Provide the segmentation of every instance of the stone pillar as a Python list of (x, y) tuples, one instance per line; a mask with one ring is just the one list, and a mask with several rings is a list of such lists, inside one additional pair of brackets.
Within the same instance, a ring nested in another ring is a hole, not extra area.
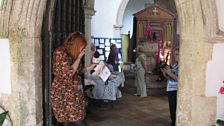
[(8, 109), (10, 112), (11, 117), (13, 122), (13, 125), (20, 126), (41, 126), (43, 122), (43, 117), (42, 94), (42, 59), (41, 40), (40, 38), (30, 37), (31, 38), (24, 37), (21, 39), (18, 38), (22, 36), (12, 35), (10, 35), (8, 39), (12, 40), (14, 36), (15, 38), (20, 41), (11, 41), (12, 60), (12, 67), (13, 65), (12, 74), (13, 72), (12, 83), (13, 91), (11, 96), (14, 98), (8, 100), (7, 102), (12, 103), (9, 107)]
[(12, 122), (14, 126), (39, 126), (43, 125), (43, 121), (42, 90), (42, 51), (41, 32), (43, 15), (46, 5), (47, 0), (31, 0), (27, 1), (21, 0), (17, 0), (12, 2), (12, 0), (0, 2), (0, 5), (3, 9), (1, 11), (6, 14), (9, 12), (9, 15), (0, 15), (0, 18), (4, 25), (0, 25), (1, 33), (1, 38), (8, 38), (10, 43), (11, 67), (11, 77), (12, 93), (8, 95), (0, 93), (0, 105), (9, 111)]
[(113, 26), (114, 28), (114, 38), (120, 38), (121, 37), (120, 33), (121, 29), (123, 26), (124, 25), (115, 25)]
[[(90, 51), (91, 35), (91, 21), (92, 17), (95, 13), (96, 12), (93, 8), (92, 6), (95, 4), (91, 4), (85, 3), (90, 6), (85, 6), (85, 36), (87, 40), (88, 44), (87, 49), (86, 47), (85, 60), (85, 66), (89, 66), (90, 64)], [(95, 2), (91, 0), (90, 2)]]
[(215, 97), (205, 97), (206, 66), (207, 62), (211, 59), (212, 53), (212, 48), (213, 44), (209, 43), (209, 38), (207, 33), (208, 25), (217, 23), (211, 21), (215, 18), (209, 18), (209, 15), (216, 15), (214, 11), (214, 1), (204, 1), (196, 0), (192, 1), (184, 0), (175, 0), (179, 19), (180, 27), (180, 53), (179, 72), (177, 108), (177, 126), (210, 126), (215, 124), (215, 115), (216, 101)]

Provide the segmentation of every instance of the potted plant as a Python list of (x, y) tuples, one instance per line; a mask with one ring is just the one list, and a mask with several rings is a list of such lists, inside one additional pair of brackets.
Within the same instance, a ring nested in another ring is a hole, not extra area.
[(6, 117), (7, 117), (8, 111), (4, 111), (6, 112), (2, 112), (0, 115), (0, 126), (2, 126)]
[(218, 125), (219, 126), (224, 126), (224, 120), (218, 119), (216, 122)]

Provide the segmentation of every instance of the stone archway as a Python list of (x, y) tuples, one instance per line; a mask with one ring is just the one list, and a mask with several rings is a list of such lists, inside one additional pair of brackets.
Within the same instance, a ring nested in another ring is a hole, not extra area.
[[(42, 53), (41, 36), (40, 37), (44, 10), (46, 9), (47, 0), (28, 0), (30, 1), (18, 0), (14, 1), (10, 0), (4, 0), (0, 2), (1, 7), (0, 20), (1, 24), (0, 27), (0, 38), (7, 38), (10, 40), (11, 66), (12, 81), (11, 79), (12, 93), (8, 95), (0, 93), (0, 103), (5, 109), (9, 110), (14, 125), (19, 126), (28, 126), (35, 125), (40, 126), (43, 122), (42, 117), (43, 119), (42, 104), (42, 58), (41, 51)], [(180, 33), (180, 49), (181, 47), (180, 56), (181, 57), (180, 64), (180, 81), (178, 95), (177, 126), (205, 126), (214, 124), (216, 103), (216, 97), (206, 97), (204, 93), (205, 89), (206, 68), (206, 64), (211, 58), (213, 45), (210, 41), (216, 41), (218, 28), (217, 27), (217, 18), (215, 0), (196, 0), (192, 1), (186, 0), (175, 0), (179, 18), (181, 32)], [(117, 24), (121, 24), (123, 15), (118, 15)], [(126, 6), (129, 0), (124, 0), (121, 5)], [(121, 8), (119, 13), (122, 14), (123, 7)]]
[(197, 0), (193, 1), (179, 0), (175, 0), (179, 19), (180, 27), (180, 70), (179, 77), (178, 101), (177, 114), (177, 125), (184, 126), (193, 126), (198, 125), (202, 126), (215, 124), (215, 109), (216, 99), (213, 97), (206, 97), (205, 94), (206, 66), (207, 62), (211, 59), (212, 51), (212, 47), (211, 38), (216, 34), (218, 30), (217, 25), (217, 16), (216, 11), (215, 1), (205, 1)]
[(52, 67), (52, 56), (55, 49), (62, 44), (65, 38), (72, 32), (78, 31), (84, 33), (85, 33), (84, 28), (85, 23), (84, 16), (84, 5), (82, 0), (71, 0), (67, 1), (59, 0), (48, 0), (44, 17), (41, 36), (42, 34), (43, 56), (43, 88), (43, 92), (44, 98), (43, 96), (44, 107), (43, 105), (44, 113), (44, 125), (50, 126), (53, 125), (51, 124), (56, 125), (56, 120), (53, 115), (52, 110), (50, 103), (50, 90), (53, 77)]
[[(209, 42), (215, 41), (217, 31), (218, 33), (217, 21), (216, 6), (214, 0), (210, 1), (205, 1), (197, 0), (193, 1), (181, 0), (175, 0), (180, 26), (180, 63), (180, 67), (178, 96), (177, 119), (177, 125), (184, 126), (192, 126), (199, 125), (203, 126), (215, 123), (215, 115), (216, 101), (215, 97), (206, 97), (205, 94), (206, 66), (207, 62), (211, 59), (212, 52), (212, 48), (213, 44)], [(129, 0), (125, 0), (121, 2), (117, 16), (117, 25), (122, 26), (123, 15), (126, 6)], [(203, 111), (200, 109), (203, 108)]]
[[(8, 95), (0, 93), (1, 100), (0, 103), (6, 110), (9, 110), (10, 116), (14, 125), (19, 126), (33, 126), (50, 125), (50, 121), (45, 124), (43, 123), (45, 114), (52, 110), (47, 109), (43, 113), (43, 106), (50, 104), (48, 103), (43, 103), (43, 101), (47, 101), (48, 97), (43, 97), (43, 92), (48, 93), (48, 90), (43, 90), (43, 78), (42, 74), (43, 68), (50, 69), (50, 62), (44, 62), (48, 65), (43, 66), (42, 59), (46, 58), (46, 59), (50, 58), (51, 51), (50, 48), (52, 48), (49, 43), (46, 48), (42, 44), (42, 39), (45, 37), (50, 40), (45, 43), (52, 41), (52, 28), (51, 26), (54, 9), (55, 1), (51, 0), (28, 0), (30, 1), (18, 0), (14, 1), (10, 0), (2, 0), (0, 3), (0, 19), (1, 25), (0, 38), (4, 38), (9, 39), (11, 59), (11, 81), (12, 93)], [(48, 17), (45, 31), (47, 36), (42, 36), (42, 26), (44, 15), (46, 9), (51, 12), (46, 16)], [(48, 52), (48, 54), (42, 56), (42, 51)], [(51, 82), (51, 80), (46, 80), (47, 82)], [(46, 8), (47, 3), (50, 5)], [(78, 5), (77, 5), (77, 7), (83, 7)], [(80, 27), (84, 26), (82, 23)]]
[(122, 25), (124, 13), (125, 11), (125, 9), (129, 1), (130, 0), (122, 0), (121, 5), (120, 3), (119, 9), (117, 14), (116, 25)]
[(43, 115), (42, 106), (42, 57), (42, 53), (41, 34), (41, 29), (43, 17), (43, 13), (46, 7), (46, 0), (31, 0), (27, 1), (19, 0), (14, 1), (12, 0), (3, 0), (0, 3), (1, 10), (0, 19), (1, 25), (0, 38), (5, 38), (9, 40), (10, 47), (11, 63), (11, 84), (12, 90), (11, 94), (1, 94), (1, 98), (0, 104), (7, 110), (9, 110), (10, 116), (15, 126), (21, 126), (42, 125), (43, 121), (42, 119)]

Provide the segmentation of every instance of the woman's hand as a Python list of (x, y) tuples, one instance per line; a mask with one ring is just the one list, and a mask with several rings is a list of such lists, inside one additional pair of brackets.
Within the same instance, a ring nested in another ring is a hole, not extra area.
[(171, 71), (169, 66), (166, 66), (165, 69), (163, 69), (166, 74), (170, 75)]
[(88, 73), (92, 72), (90, 71), (92, 70), (98, 65), (96, 64), (92, 64), (91, 66), (87, 67), (86, 68), (86, 72)]
[(80, 53), (77, 58), (72, 65), (72, 67), (74, 70), (76, 72), (78, 68), (80, 61), (83, 57), (85, 53), (85, 49), (82, 49)]
[(169, 66), (168, 66), (164, 69), (163, 69), (167, 75), (177, 81), (178, 79), (178, 77), (173, 73), (171, 71)]
[(78, 59), (82, 59), (82, 58), (85, 54), (85, 49), (84, 49), (82, 50), (81, 51), (79, 55), (78, 54)]
[(161, 68), (160, 67), (161, 72), (162, 72), (164, 77), (167, 77), (166, 74), (165, 70)]

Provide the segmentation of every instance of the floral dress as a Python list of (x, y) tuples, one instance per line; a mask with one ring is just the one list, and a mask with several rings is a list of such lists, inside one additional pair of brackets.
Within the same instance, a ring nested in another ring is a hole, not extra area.
[(55, 50), (55, 52), (53, 56), (53, 67), (54, 79), (51, 88), (51, 103), (53, 110), (53, 112), (58, 122), (73, 122), (82, 119), (84, 119), (85, 115), (85, 101), (84, 94), (82, 86), (81, 76), (75, 72), (71, 66), (74, 62), (74, 60), (66, 51), (64, 47), (59, 47), (59, 48)]

